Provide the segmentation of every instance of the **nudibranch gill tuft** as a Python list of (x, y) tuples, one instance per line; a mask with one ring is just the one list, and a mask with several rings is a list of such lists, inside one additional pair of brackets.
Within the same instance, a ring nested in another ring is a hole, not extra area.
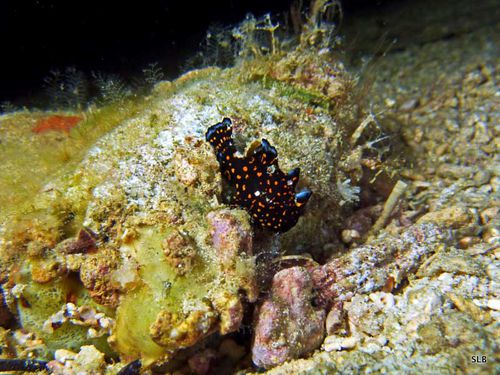
[(206, 140), (213, 146), (223, 176), (236, 191), (230, 203), (244, 208), (249, 212), (254, 223), (258, 227), (277, 232), (285, 232), (292, 228), (304, 212), (304, 208), (312, 193), (309, 189), (305, 189), (295, 194), (295, 188), (299, 179), (300, 168), (296, 168), (286, 174), (278, 167), (278, 155), (276, 150), (267, 140), (262, 139), (261, 144), (252, 150), (244, 157), (238, 156), (232, 137), (232, 121), (227, 117), (221, 122), (209, 127), (206, 133)]

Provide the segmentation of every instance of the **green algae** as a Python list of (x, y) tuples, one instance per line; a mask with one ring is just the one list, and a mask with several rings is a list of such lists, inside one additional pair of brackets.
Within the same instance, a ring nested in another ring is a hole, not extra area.
[(45, 284), (41, 284), (27, 281), (17, 285), (22, 285), (22, 302), (18, 306), (19, 317), (23, 324), (24, 329), (28, 331), (36, 334), (38, 338), (42, 339), (45, 346), (38, 352), (39, 358), (51, 359), (55, 350), (62, 348), (66, 348), (77, 352), (82, 345), (93, 345), (101, 351), (109, 355), (113, 355), (105, 337), (93, 338), (88, 338), (88, 327), (79, 326), (66, 322), (52, 332), (46, 330), (44, 327), (45, 322), (53, 315), (57, 313), (62, 306), (66, 303), (69, 295), (74, 296), (76, 305), (84, 305), (91, 306), (103, 311), (109, 312), (110, 311), (96, 304), (77, 280), (65, 279), (57, 279)]
[[(135, 99), (109, 105), (93, 111), (89, 110), (83, 113), (82, 119), (68, 134), (55, 131), (49, 131), (35, 134), (32, 129), (36, 121), (55, 113), (23, 112), (5, 115), (1, 122), (2, 147), (0, 177), (0, 206), (3, 214), (14, 215), (21, 210), (25, 202), (30, 202), (33, 196), (39, 193), (43, 186), (58, 177), (66, 175), (73, 171), (88, 151), (99, 138), (110, 131), (144, 105), (143, 101)], [(69, 115), (82, 115), (81, 113), (69, 113)]]
[[(161, 243), (168, 234), (168, 231), (159, 231), (154, 228), (140, 230), (137, 241), (132, 244), (132, 248), (121, 250), (125, 252), (134, 251), (139, 269), (140, 284), (133, 293), (124, 297), (117, 312), (117, 335), (116, 339), (119, 346), (125, 345), (127, 350), (120, 350), (125, 353), (143, 352), (147, 357), (151, 357), (149, 346), (155, 347), (155, 355), (161, 349), (149, 337), (144, 337), (144, 327), (149, 333), (149, 326), (154, 323), (159, 312), (165, 308), (174, 313), (178, 313), (182, 306), (182, 302), (188, 297), (194, 300), (201, 299), (208, 294), (209, 288), (205, 283), (211, 276), (201, 265), (193, 268), (192, 273), (198, 274), (202, 279), (196, 279), (179, 276), (177, 271), (167, 263), (162, 249)], [(125, 343), (130, 340), (138, 341), (136, 345), (122, 344), (122, 339)]]

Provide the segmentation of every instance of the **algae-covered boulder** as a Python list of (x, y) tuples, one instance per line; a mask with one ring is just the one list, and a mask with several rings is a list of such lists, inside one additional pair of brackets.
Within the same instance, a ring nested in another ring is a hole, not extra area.
[[(330, 229), (338, 222), (340, 197), (337, 181), (348, 174), (339, 174), (338, 164), (348, 148), (341, 147), (346, 131), (354, 119), (354, 106), (348, 91), (352, 83), (341, 66), (327, 54), (307, 54), (297, 51), (288, 55), (274, 55), (224, 70), (212, 68), (190, 72), (176, 81), (159, 83), (148, 97), (125, 101), (83, 114), (80, 122), (62, 133), (55, 127), (42, 132), (33, 132), (38, 118), (57, 116), (54, 121), (61, 121), (62, 115), (34, 113), (13, 114), (0, 118), (2, 131), (7, 136), (14, 134), (32, 144), (33, 158), (43, 154), (46, 171), (41, 181), (24, 188), (23, 193), (27, 197), (21, 205), (3, 197), (5, 211), (0, 226), (1, 278), (10, 308), (17, 313), (20, 326), (36, 335), (45, 346), (37, 354), (48, 359), (56, 349), (77, 350), (80, 346), (92, 344), (111, 356), (116, 355), (127, 361), (140, 358), (145, 365), (167, 362), (180, 350), (191, 347), (216, 332), (225, 334), (239, 330), (245, 314), (245, 305), (258, 297), (253, 223), (246, 211), (227, 205), (229, 193), (223, 186), (216, 157), (205, 139), (206, 129), (226, 117), (233, 119), (235, 144), (242, 153), (255, 141), (265, 138), (276, 147), (282, 171), (301, 167), (301, 184), (314, 192), (305, 214), (294, 228), (281, 236), (259, 230), (258, 253), (283, 253), (318, 248), (336, 237)], [(20, 178), (29, 178), (29, 166), (7, 161), (7, 171), (16, 169)], [(14, 137), (7, 146), (13, 159), (16, 154)], [(17, 196), (10, 180), (12, 196)], [(105, 317), (106, 329), (99, 325)]]

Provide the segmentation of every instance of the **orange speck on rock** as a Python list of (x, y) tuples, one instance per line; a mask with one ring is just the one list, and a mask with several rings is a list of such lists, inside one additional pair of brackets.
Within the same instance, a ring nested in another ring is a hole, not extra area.
[(383, 291), (387, 293), (391, 293), (393, 290), (395, 286), (395, 281), (394, 277), (390, 276), (389, 276), (382, 290)]
[(56, 131), (68, 133), (75, 126), (83, 119), (81, 116), (70, 116), (56, 115), (52, 115), (40, 119), (36, 122), (35, 126), (32, 128), (32, 132), (37, 133), (41, 133), (49, 131)]

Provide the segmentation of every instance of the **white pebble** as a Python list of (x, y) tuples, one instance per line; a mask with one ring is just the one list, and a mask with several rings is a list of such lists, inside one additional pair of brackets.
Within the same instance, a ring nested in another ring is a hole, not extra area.
[(93, 328), (89, 328), (87, 332), (87, 337), (90, 338), (95, 338), (99, 336), (99, 335), (98, 331)]
[(493, 310), (500, 311), (500, 300), (498, 299), (489, 299), (487, 303), (488, 308), (492, 309)]
[(62, 364), (64, 364), (69, 360), (74, 360), (76, 357), (76, 353), (72, 352), (68, 350), (62, 349), (58, 349), (57, 351), (56, 349), (54, 356), (55, 360)]
[(326, 337), (323, 344), (323, 349), (328, 352), (335, 351), (341, 351), (341, 350), (354, 348), (359, 341), (359, 337), (339, 337), (334, 335)]
[(383, 346), (387, 345), (388, 341), (388, 339), (384, 336), (380, 336), (376, 339), (379, 344)]

